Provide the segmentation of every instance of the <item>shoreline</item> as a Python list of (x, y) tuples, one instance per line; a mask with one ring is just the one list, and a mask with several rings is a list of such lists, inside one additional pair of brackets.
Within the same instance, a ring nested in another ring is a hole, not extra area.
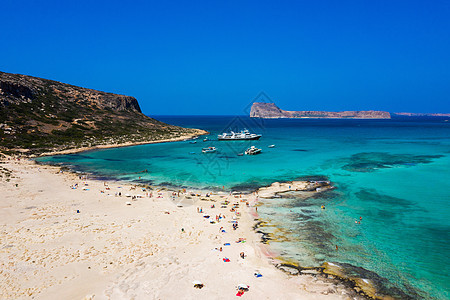
[[(153, 187), (153, 193), (162, 193), (157, 197), (144, 196), (133, 200), (129, 197), (114, 197), (118, 190), (135, 194), (139, 186), (120, 182), (101, 182), (97, 180), (86, 180), (88, 190), (82, 190), (79, 174), (64, 172), (58, 167), (38, 164), (30, 160), (10, 161), (3, 159), (1, 166), (11, 170), (14, 177), (9, 182), (1, 181), (1, 185), (6, 185), (7, 203), (2, 204), (2, 239), (8, 239), (0, 252), (2, 268), (4, 296), (19, 298), (35, 295), (40, 299), (50, 299), (52, 295), (62, 295), (66, 298), (80, 299), (84, 296), (95, 294), (95, 299), (108, 299), (121, 294), (120, 285), (111, 278), (122, 276), (128, 287), (133, 284), (127, 280), (130, 276), (140, 284), (134, 289), (128, 288), (123, 297), (130, 293), (136, 296), (162, 298), (177, 296), (178, 291), (166, 290), (163, 282), (149, 275), (155, 268), (173, 284), (181, 285), (180, 289), (192, 297), (204, 297), (229, 298), (236, 293), (235, 286), (242, 282), (250, 285), (250, 290), (244, 294), (248, 299), (276, 298), (286, 294), (286, 299), (301, 297), (305, 299), (343, 299), (357, 296), (340, 283), (332, 283), (325, 279), (313, 275), (291, 276), (282, 272), (274, 266), (270, 248), (260, 242), (260, 235), (254, 231), (254, 213), (251, 194), (230, 195), (220, 192), (214, 193), (208, 197), (187, 196), (178, 202), (168, 189), (162, 190)], [(195, 211), (195, 205), (212, 214), (221, 213), (227, 216), (220, 224), (227, 231), (223, 234), (216, 233), (219, 223), (213, 224)], [(36, 286), (25, 288), (20, 279), (25, 267), (30, 268), (31, 261), (38, 280), (29, 273), (27, 282), (40, 282)], [(239, 214), (229, 213), (229, 209), (217, 208), (222, 199), (229, 199), (241, 205), (237, 210)], [(198, 275), (182, 274), (173, 279), (169, 272), (181, 271), (175, 266), (187, 264), (182, 269), (191, 270)], [(96, 283), (83, 281), (81, 277), (92, 278), (93, 269), (97, 270), (99, 279)], [(206, 285), (202, 290), (194, 289), (190, 284), (192, 280), (200, 280)], [(102, 239), (113, 239), (114, 243), (100, 244), (94, 242), (102, 235)], [(227, 241), (231, 243), (220, 252), (213, 250)], [(231, 221), (239, 221), (239, 230), (230, 229)], [(148, 234), (154, 235), (154, 231), (164, 231), (147, 241), (144, 237)], [(69, 189), (69, 183), (80, 182), (79, 189)], [(231, 264), (220, 261), (223, 255), (230, 257)], [(233, 243), (239, 237), (245, 237), (246, 243)], [(142, 231), (127, 232), (137, 224)], [(78, 245), (66, 237), (75, 234)], [(248, 257), (240, 260), (239, 253), (242, 249)], [(252, 275), (256, 270), (264, 276), (258, 279)], [(140, 244), (149, 246), (152, 254), (147, 253)], [(148, 290), (149, 283), (153, 286), (162, 286), (157, 290)], [(83, 287), (84, 283), (87, 287), (77, 291), (67, 286)], [(47, 285), (48, 277), (60, 279)], [(240, 197), (247, 197), (248, 207), (243, 204)], [(36, 181), (43, 181), (52, 185), (36, 185)], [(126, 273), (131, 266), (134, 271), (132, 276)], [(157, 269), (163, 261), (166, 265), (165, 269)], [(124, 234), (126, 238), (117, 239), (116, 234)], [(149, 220), (143, 212), (153, 214)], [(193, 265), (188, 265), (191, 260), (198, 261)], [(112, 268), (104, 261), (111, 260)], [(124, 257), (128, 257), (130, 261), (120, 261)], [(84, 211), (91, 211), (89, 216), (84, 215)], [(173, 222), (179, 226), (169, 226)], [(91, 227), (96, 230), (84, 230)], [(70, 277), (65, 273), (69, 269)], [(23, 240), (23, 244), (15, 245)]]
[[(274, 225), (262, 220), (256, 209), (248, 212), (254, 219), (253, 231), (261, 236), (260, 241), (260, 246), (261, 250), (277, 269), (292, 276), (301, 276), (306, 274), (310, 275), (319, 276), (331, 283), (338, 283), (343, 284), (348, 291), (356, 292), (356, 295), (365, 299), (384, 299), (388, 300), (396, 298), (388, 294), (380, 293), (383, 287), (379, 282), (375, 282), (371, 279), (366, 279), (362, 277), (351, 276), (347, 274), (347, 268), (343, 264), (335, 262), (325, 261), (319, 266), (303, 267), (298, 261), (290, 260), (274, 250), (270, 245), (270, 241), (273, 240), (272, 233), (263, 231), (263, 227)], [(329, 191), (335, 188), (330, 181), (288, 181), (284, 182), (275, 182), (268, 186), (261, 187), (257, 190), (259, 197), (255, 199), (259, 202), (276, 197), (287, 192), (299, 192), (302, 198), (306, 199), (313, 196), (314, 194)], [(402, 300), (411, 297), (405, 294), (400, 290), (396, 290), (397, 294), (401, 295)], [(380, 277), (373, 271), (365, 270), (384, 280), (387, 280)]]
[(117, 148), (135, 146), (140, 145), (162, 143), (182, 141), (188, 139), (192, 139), (196, 138), (200, 136), (209, 134), (209, 132), (204, 130), (198, 129), (194, 129), (198, 132), (195, 133), (167, 139), (159, 140), (146, 141), (134, 142), (129, 142), (118, 144), (104, 144), (88, 147), (84, 147), (61, 150), (46, 152), (40, 154), (32, 157), (38, 157), (59, 155), (72, 154), (78, 153), (95, 150), (104, 149)]
[[(353, 297), (357, 296), (370, 299), (394, 299), (390, 295), (378, 294), (377, 284), (367, 279), (345, 275), (345, 268), (339, 264), (328, 262), (324, 262), (321, 266), (311, 267), (303, 267), (297, 262), (290, 261), (274, 251), (269, 244), (270, 238), (270, 233), (265, 233), (257, 229), (259, 228), (260, 218), (256, 211), (247, 210), (248, 216), (254, 219), (252, 223), (252, 229), (259, 237), (259, 243), (256, 247), (259, 252), (264, 255), (269, 262), (277, 269), (291, 276), (309, 275), (318, 276), (323, 280), (331, 284), (344, 284), (340, 288), (346, 290), (351, 293)], [(307, 186), (302, 186), (305, 181), (298, 181), (274, 182), (270, 185), (257, 187), (255, 191), (263, 193), (262, 198), (270, 198), (281, 193), (297, 190), (309, 192), (313, 190), (322, 192), (330, 189), (334, 189), (334, 186), (325, 187), (331, 184), (329, 181), (320, 180), (318, 186), (312, 188)], [(76, 153), (100, 149), (134, 146), (137, 145), (170, 142), (181, 141), (196, 138), (209, 132), (201, 130), (197, 130), (205, 132), (202, 134), (189, 135), (170, 139), (155, 141), (106, 145), (101, 145), (93, 147), (73, 149), (43, 154), (42, 156)], [(118, 180), (111, 178), (102, 179), (96, 178), (96, 175), (91, 173), (83, 173), (91, 175), (93, 180), (100, 181), (114, 182), (121, 185), (150, 186), (155, 189), (170, 191), (181, 187), (153, 184), (145, 184), (137, 182)], [(187, 189), (206, 192), (205, 188), (197, 187), (188, 187)], [(62, 166), (33, 161), (37, 164), (51, 166), (58, 168)], [(236, 191), (240, 194), (247, 195), (253, 191)], [(78, 176), (80, 174), (69, 168), (70, 172)], [(219, 189), (212, 192), (225, 192)], [(256, 205), (258, 200), (251, 204)], [(294, 184), (292, 190), (290, 184)], [(323, 292), (325, 296), (329, 292)], [(321, 188), (325, 185), (324, 189)]]

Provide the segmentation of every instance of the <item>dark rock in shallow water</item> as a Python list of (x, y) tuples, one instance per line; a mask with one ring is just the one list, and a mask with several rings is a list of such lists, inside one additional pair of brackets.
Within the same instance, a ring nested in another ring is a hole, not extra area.
[[(375, 297), (382, 299), (388, 297), (392, 297), (396, 299), (421, 299), (424, 297), (419, 295), (415, 289), (410, 286), (403, 286), (403, 290), (393, 285), (390, 281), (385, 278), (380, 276), (376, 273), (368, 270), (364, 268), (356, 266), (346, 263), (332, 263), (341, 267), (339, 270), (339, 274), (336, 274), (340, 279), (353, 281), (354, 287), (361, 285), (361, 278), (363, 278), (370, 281), (370, 284), (365, 281), (362, 282), (371, 286), (375, 289)], [(330, 274), (325, 268), (324, 272)]]
[(294, 181), (327, 181), (329, 180), (328, 177), (321, 175), (309, 175), (305, 176), (300, 176), (295, 178)]
[(355, 193), (355, 196), (359, 198), (360, 200), (365, 202), (369, 201), (377, 203), (381, 203), (385, 206), (388, 205), (397, 210), (399, 209), (406, 210), (406, 209), (411, 210), (416, 210), (414, 203), (408, 200), (400, 198), (390, 196), (383, 194), (378, 193), (375, 189), (366, 189), (365, 190), (361, 190)]
[(254, 182), (246, 182), (241, 184), (235, 185), (231, 187), (231, 190), (236, 191), (245, 192), (249, 192), (257, 190), (261, 185), (260, 183), (256, 182), (252, 181)]
[(103, 158), (103, 160), (107, 161), (118, 162), (122, 161), (126, 161), (127, 160), (119, 159), (115, 159), (107, 158)]
[(423, 155), (401, 154), (392, 154), (384, 152), (362, 152), (340, 160), (343, 164), (342, 169), (349, 171), (356, 172), (372, 172), (378, 169), (387, 168), (391, 168), (397, 166), (414, 166), (418, 164), (427, 163), (431, 163), (435, 159), (443, 157), (443, 155)]

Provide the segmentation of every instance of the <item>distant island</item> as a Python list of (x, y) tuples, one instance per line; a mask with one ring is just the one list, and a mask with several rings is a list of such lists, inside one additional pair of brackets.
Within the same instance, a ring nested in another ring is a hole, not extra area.
[(30, 76), (0, 72), (0, 152), (9, 153), (21, 153), (29, 155), (38, 155), (48, 152), (74, 151), (81, 149), (97, 147), (113, 147), (126, 145), (187, 138), (207, 133), (203, 130), (184, 128), (166, 124), (151, 118), (142, 113), (137, 100), (133, 97), (104, 92), (75, 86), (55, 81)]
[(250, 117), (255, 118), (268, 118), (272, 119), (283, 118), (306, 118), (329, 119), (390, 119), (391, 117), (390, 112), (380, 111), (344, 111), (340, 112), (318, 111), (289, 111), (283, 110), (278, 107), (273, 103), (254, 102), (251, 108)]
[(282, 118), (300, 118), (305, 119), (309, 118), (318, 119), (390, 119), (393, 117), (450, 117), (450, 113), (406, 113), (408, 112), (391, 113), (384, 111), (375, 111), (371, 110), (367, 111), (343, 111), (339, 112), (321, 111), (287, 111), (281, 109), (273, 103), (258, 102), (254, 102), (251, 108), (250, 117), (255, 118), (275, 119)]
[(394, 113), (395, 116), (412, 117), (450, 117), (450, 113), (415, 113), (401, 112), (397, 112), (399, 113)]

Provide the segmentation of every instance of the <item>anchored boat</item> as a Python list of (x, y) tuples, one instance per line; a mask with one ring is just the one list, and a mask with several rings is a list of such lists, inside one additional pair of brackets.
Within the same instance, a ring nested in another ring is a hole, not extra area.
[(208, 148), (203, 148), (202, 151), (202, 153), (209, 153), (216, 152), (217, 150), (217, 148), (215, 147), (206, 147)]
[(252, 146), (246, 150), (245, 153), (247, 155), (255, 155), (261, 153), (262, 149), (257, 148), (254, 146)]
[(260, 139), (262, 135), (261, 134), (257, 134), (251, 133), (247, 130), (243, 130), (243, 131), (236, 133), (232, 131), (229, 133), (223, 133), (219, 135), (218, 136), (218, 140), (258, 140)]

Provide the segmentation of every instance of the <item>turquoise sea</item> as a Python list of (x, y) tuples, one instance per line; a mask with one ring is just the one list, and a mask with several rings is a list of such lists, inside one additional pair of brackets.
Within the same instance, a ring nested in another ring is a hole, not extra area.
[[(202, 136), (193, 143), (186, 141), (92, 151), (77, 154), (38, 158), (40, 162), (69, 165), (77, 171), (92, 173), (97, 176), (145, 183), (231, 190), (250, 190), (273, 182), (309, 178), (327, 178), (337, 188), (305, 201), (294, 196), (264, 200), (258, 211), (262, 219), (275, 227), (268, 226), (260, 230), (272, 233), (271, 246), (287, 259), (298, 262), (302, 266), (320, 266), (324, 261), (335, 262), (345, 267), (348, 272), (358, 277), (371, 279), (378, 283), (382, 292), (401, 298), (426, 299), (450, 299), (450, 122), (443, 118), (403, 118), (388, 120), (257, 120), (246, 117), (202, 116), (161, 116), (157, 119), (171, 124), (204, 129), (210, 131), (209, 141), (204, 142)], [(217, 134), (227, 130), (244, 128), (263, 135), (260, 141), (232, 142), (220, 142), (216, 140)], [(252, 144), (264, 151), (258, 156), (237, 156)], [(201, 147), (214, 146), (219, 149), (217, 153), (201, 154)], [(361, 224), (354, 223), (361, 217)], [(325, 211), (319, 208), (325, 204)], [(276, 147), (268, 148), (272, 143)]]

